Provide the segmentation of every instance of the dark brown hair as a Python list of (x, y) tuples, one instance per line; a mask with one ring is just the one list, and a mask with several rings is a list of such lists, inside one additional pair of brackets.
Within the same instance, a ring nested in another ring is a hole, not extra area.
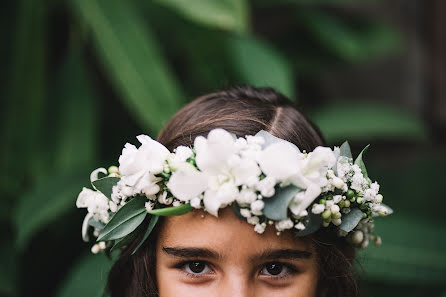
[[(278, 137), (293, 143), (303, 150), (312, 151), (315, 147), (326, 144), (317, 127), (313, 124), (284, 96), (271, 88), (255, 88), (247, 86), (238, 86), (200, 97), (188, 104), (175, 114), (159, 135), (158, 140), (171, 151), (180, 145), (191, 146), (196, 136), (206, 136), (213, 128), (222, 128), (240, 137), (256, 134), (259, 130), (265, 130)], [(306, 238), (311, 241), (316, 253), (318, 260), (320, 274), (318, 285), (318, 296), (341, 297), (353, 297), (359, 295), (356, 281), (353, 274), (352, 264), (354, 257), (354, 249), (346, 243), (344, 238), (338, 238), (330, 228), (323, 228), (313, 235)], [(159, 226), (157, 226), (147, 241), (137, 253), (130, 255), (133, 245), (124, 251), (113, 267), (109, 274), (107, 290), (112, 297), (141, 297), (157, 295), (155, 266), (156, 262), (155, 249)]]

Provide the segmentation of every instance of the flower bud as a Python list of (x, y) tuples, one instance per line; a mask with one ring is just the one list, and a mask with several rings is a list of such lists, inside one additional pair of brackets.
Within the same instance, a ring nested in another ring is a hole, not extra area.
[(352, 235), (352, 242), (357, 245), (361, 243), (363, 241), (364, 237), (364, 235), (362, 231), (355, 231)]
[(98, 244), (94, 244), (91, 249), (91, 252), (94, 254), (98, 254), (100, 252), (100, 248)]
[(330, 218), (332, 213), (331, 212), (330, 210), (326, 210), (322, 213), (322, 217), (325, 221), (326, 220)]
[(341, 189), (342, 189), (344, 185), (344, 181), (338, 177), (334, 176), (332, 179), (332, 183), (336, 188)]
[(355, 193), (353, 190), (349, 189), (346, 194), (346, 196), (348, 199), (352, 199), (354, 197)]
[(378, 203), (382, 203), (383, 199), (383, 195), (379, 194), (378, 193), (375, 197), (375, 202)]
[(116, 166), (110, 166), (108, 169), (108, 173), (111, 174), (119, 174), (119, 168)]
[(342, 221), (340, 218), (336, 218), (338, 219), (334, 219), (333, 218), (332, 223), (337, 226), (341, 225)]
[(330, 209), (333, 214), (335, 213), (339, 213), (340, 209), (338, 205), (334, 204), (336, 205), (332, 205), (330, 208)]

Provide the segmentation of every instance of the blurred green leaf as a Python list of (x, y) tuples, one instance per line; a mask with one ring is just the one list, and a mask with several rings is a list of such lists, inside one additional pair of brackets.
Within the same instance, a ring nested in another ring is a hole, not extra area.
[(298, 10), (298, 16), (301, 21), (319, 42), (328, 49), (341, 58), (348, 61), (355, 62), (369, 59), (374, 56), (381, 56), (390, 52), (396, 49), (400, 43), (399, 35), (392, 27), (386, 25), (381, 22), (361, 22), (358, 24), (349, 24), (339, 17), (332, 13), (325, 12), (314, 9)]
[(0, 296), (17, 296), (17, 273), (16, 252), (13, 245), (11, 241), (4, 242), (4, 238), (0, 245)]
[(98, 56), (102, 61), (106, 71), (123, 95), (123, 102), (137, 118), (144, 129), (152, 131), (161, 129), (167, 120), (179, 107), (183, 99), (178, 85), (163, 57), (162, 52), (148, 25), (144, 23), (141, 17), (135, 9), (132, 1), (110, 0), (70, 0), (91, 30), (95, 45), (98, 51)]
[(418, 118), (410, 113), (399, 110), (388, 105), (375, 102), (336, 102), (338, 103), (324, 105), (312, 113), (312, 119), (320, 128), (329, 143), (348, 139), (348, 141), (378, 139), (382, 139), (403, 140), (401, 139), (420, 140), (425, 139), (427, 134), (427, 129), (424, 123)]
[(268, 44), (252, 38), (244, 37), (233, 37), (228, 39), (228, 48), (235, 71), (239, 75), (240, 82), (250, 84), (257, 87), (273, 87), (290, 98), (294, 98), (294, 75), (289, 62), (278, 51)]
[(173, 9), (186, 18), (203, 25), (236, 32), (247, 32), (249, 24), (248, 8), (248, 4), (246, 0), (164, 0), (155, 0), (155, 2)]
[(368, 279), (392, 283), (415, 283), (446, 284), (446, 255), (444, 252), (444, 246), (446, 246), (446, 238), (442, 236), (446, 224), (432, 224), (421, 217), (397, 212), (389, 217), (382, 218), (378, 218), (374, 221), (376, 226), (375, 230), (383, 239), (383, 244), (379, 247), (370, 247), (360, 252), (358, 257), (365, 274)]
[(77, 297), (81, 296), (90, 297), (102, 297), (104, 289), (106, 284), (108, 273), (113, 263), (113, 262), (106, 257), (105, 254), (96, 254), (98, 255), (89, 254), (80, 259), (67, 276), (61, 286), (57, 296), (60, 297)]
[(14, 213), (13, 220), (16, 231), (16, 244), (19, 249), (24, 248), (34, 233), (41, 229), (47, 224), (55, 221), (70, 209), (74, 209), (77, 196), (87, 181), (85, 170), (76, 170), (69, 172), (55, 172), (53, 176), (50, 176), (20, 197)]
[[(8, 75), (8, 80), (5, 104), (0, 107), (1, 134), (0, 157), (0, 168), (9, 174), (4, 174), (0, 180), (0, 191), (6, 201), (5, 192), (15, 195), (23, 185), (23, 181), (28, 180), (34, 181), (39, 179), (44, 171), (41, 156), (41, 138), (43, 129), (47, 76), (46, 62), (47, 52), (46, 38), (47, 8), (46, 2), (38, 2), (30, 0), (17, 1), (18, 12), (16, 26), (9, 29), (15, 30), (15, 39), (12, 46), (11, 71)], [(4, 209), (9, 209), (5, 201)], [(4, 46), (9, 46), (5, 42)]]
[(51, 112), (56, 114), (54, 121), (58, 123), (54, 128), (54, 122), (49, 123), (51, 132), (46, 136), (50, 139), (55, 138), (55, 145), (51, 148), (46, 148), (48, 154), (50, 154), (48, 164), (54, 163), (55, 168), (60, 171), (69, 170), (76, 168), (89, 166), (96, 158), (96, 152), (98, 131), (97, 124), (98, 111), (96, 107), (94, 94), (92, 88), (88, 70), (81, 52), (80, 48), (73, 46), (67, 56), (62, 66), (56, 82), (55, 91), (55, 99)]
[(143, 196), (137, 196), (129, 201), (121, 208), (117, 212), (102, 230), (98, 237), (97, 241), (105, 241), (117, 239), (122, 238), (129, 234), (137, 228), (144, 220), (147, 214), (145, 206), (146, 200), (147, 202), (147, 197)]
[(155, 215), (152, 215), (150, 221), (150, 222), (142, 239), (140, 242), (133, 251), (132, 254), (133, 255), (144, 243), (148, 237), (151, 233), (159, 219), (159, 216)]

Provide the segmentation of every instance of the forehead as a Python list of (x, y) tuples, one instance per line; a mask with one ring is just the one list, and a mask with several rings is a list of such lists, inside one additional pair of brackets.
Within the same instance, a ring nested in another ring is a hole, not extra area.
[(215, 217), (201, 210), (195, 210), (185, 215), (166, 218), (161, 228), (159, 235), (159, 245), (166, 246), (176, 246), (208, 248), (217, 251), (223, 255), (233, 255), (242, 253), (259, 252), (268, 249), (298, 249), (304, 251), (310, 251), (311, 247), (307, 239), (296, 238), (291, 231), (282, 232), (278, 237), (274, 226), (268, 226), (263, 234), (259, 234), (254, 231), (254, 226), (238, 218), (233, 212), (231, 208), (227, 207), (219, 211), (219, 218)]

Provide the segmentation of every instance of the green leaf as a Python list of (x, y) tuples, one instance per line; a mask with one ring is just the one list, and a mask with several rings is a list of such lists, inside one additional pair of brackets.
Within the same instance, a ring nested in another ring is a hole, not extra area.
[(400, 108), (393, 107), (387, 104), (367, 101), (360, 101), (342, 102), (327, 104), (318, 108), (312, 115), (312, 119), (320, 128), (328, 142), (335, 142), (347, 139), (350, 141), (361, 141), (373, 139), (388, 139), (393, 141), (406, 140), (424, 140), (428, 134), (426, 126), (421, 119), (408, 112), (406, 112)]
[(69, 273), (61, 285), (56, 296), (61, 297), (75, 297), (84, 296), (99, 297), (103, 296), (103, 292), (106, 284), (108, 272), (113, 264), (103, 253), (96, 255), (88, 254), (79, 260), (75, 262), (76, 264)]
[(142, 196), (137, 196), (125, 204), (112, 218), (104, 228), (101, 232), (97, 240), (98, 241), (106, 241), (121, 238), (125, 236), (135, 230), (143, 221), (147, 214), (146, 210), (145, 205), (147, 198)]
[(240, 82), (249, 84), (258, 87), (272, 87), (290, 98), (294, 98), (294, 75), (289, 61), (284, 57), (277, 50), (267, 43), (251, 38), (241, 37), (236, 37), (228, 38), (228, 48), (230, 56), (232, 57), (233, 67), (238, 75)]
[(295, 195), (303, 190), (293, 185), (291, 185), (281, 188), (277, 188), (274, 196), (263, 200), (265, 204), (264, 206), (263, 213), (267, 218), (274, 220), (282, 220), (288, 218), (288, 208), (289, 204)]
[(188, 19), (199, 24), (220, 29), (237, 32), (247, 32), (248, 30), (249, 19), (248, 12), (248, 4), (246, 0), (190, 0), (186, 1), (182, 0), (155, 0), (161, 5), (166, 6), (177, 12)]
[(358, 224), (363, 217), (363, 212), (358, 208), (354, 208), (347, 214), (343, 214), (342, 218), (342, 222), (338, 229), (340, 229), (346, 232), (349, 232), (353, 230)]
[(369, 148), (370, 144), (368, 144), (361, 152), (355, 160), (354, 164), (358, 165), (359, 166), (364, 177), (365, 178), (367, 179), (368, 177), (367, 171), (365, 165), (363, 161), (363, 155), (367, 150)]
[(330, 50), (335, 55), (347, 61), (356, 62), (366, 60), (384, 55), (394, 51), (398, 48), (400, 41), (399, 35), (392, 27), (381, 22), (362, 20), (348, 23), (343, 19), (335, 14), (331, 14), (321, 10), (309, 9), (298, 10), (299, 19), (302, 24), (323, 47)]
[(152, 215), (150, 222), (144, 235), (142, 239), (135, 249), (133, 250), (132, 255), (137, 251), (146, 240), (151, 233), (159, 219), (159, 216), (155, 215)]
[(15, 249), (12, 241), (8, 240), (8, 238), (3, 237), (0, 246), (0, 296), (17, 296), (16, 292), (18, 292), (17, 283), (17, 275), (18, 270), (16, 250)]
[(180, 107), (183, 97), (180, 92), (179, 85), (168, 67), (159, 45), (149, 27), (144, 21), (141, 15), (133, 6), (134, 2), (117, 0), (70, 0), (75, 9), (82, 17), (86, 24), (90, 28), (95, 46), (98, 51), (98, 56), (105, 68), (105, 73), (109, 75), (111, 79), (122, 95), (121, 99), (140, 123), (143, 128), (151, 130), (159, 130), (173, 113)]
[(305, 228), (306, 229), (295, 232), (296, 237), (301, 237), (309, 235), (315, 232), (320, 229), (322, 222), (322, 216), (319, 214), (315, 214), (310, 211), (308, 216), (304, 222)]
[(349, 158), (353, 158), (352, 155), (349, 143), (347, 142), (349, 141), (345, 141), (340, 147), (340, 156), (348, 157)]
[(142, 230), (143, 224), (140, 224), (135, 230), (123, 237), (115, 240), (114, 244), (111, 249), (110, 252), (114, 252), (114, 251), (123, 247), (130, 244), (131, 243), (135, 240)]
[(86, 171), (82, 169), (69, 172), (58, 172), (53, 176), (47, 178), (20, 197), (13, 216), (14, 221), (14, 226), (16, 230), (16, 244), (19, 249), (23, 249), (32, 236), (38, 231), (42, 229), (45, 225), (55, 221), (68, 211), (75, 208), (76, 198), (83, 186), (87, 182)]
[(232, 204), (232, 208), (234, 213), (238, 218), (242, 220), (246, 220), (246, 218), (241, 215), (240, 211), (241, 207), (240, 206), (237, 202), (233, 202)]
[(174, 216), (186, 214), (194, 209), (189, 203), (174, 207), (169, 207), (154, 209), (147, 211), (150, 214), (158, 216)]
[(92, 182), (92, 184), (96, 189), (102, 193), (110, 200), (111, 200), (112, 188), (119, 182), (120, 178), (116, 177), (105, 177), (96, 180)]

